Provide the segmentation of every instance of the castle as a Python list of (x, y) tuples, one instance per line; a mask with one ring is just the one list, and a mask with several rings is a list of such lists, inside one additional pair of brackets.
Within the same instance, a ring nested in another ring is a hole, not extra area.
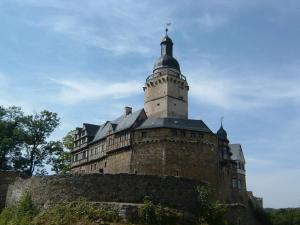
[(118, 174), (122, 173), (142, 175), (153, 175), (183, 177), (207, 183), (213, 188), (216, 199), (227, 204), (246, 204), (249, 198), (246, 187), (245, 168), (245, 161), (242, 149), (240, 144), (230, 144), (227, 134), (222, 124), (219, 130), (214, 134), (203, 121), (188, 118), (188, 96), (189, 86), (186, 78), (181, 72), (179, 63), (173, 56), (173, 43), (166, 30), (166, 34), (161, 41), (161, 55), (155, 62), (152, 74), (146, 78), (144, 88), (144, 109), (133, 111), (131, 107), (125, 107), (123, 115), (113, 120), (100, 125), (84, 123), (82, 128), (76, 128), (71, 166), (73, 173), (78, 174), (94, 173), (111, 174)]

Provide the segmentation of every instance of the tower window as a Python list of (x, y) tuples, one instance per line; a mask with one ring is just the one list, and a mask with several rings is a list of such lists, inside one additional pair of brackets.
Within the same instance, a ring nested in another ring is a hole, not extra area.
[(160, 106), (160, 103), (157, 103), (157, 106)]
[(232, 186), (233, 188), (237, 188), (237, 179), (233, 178), (232, 181)]
[(176, 176), (179, 176), (179, 172), (180, 171), (176, 170)]

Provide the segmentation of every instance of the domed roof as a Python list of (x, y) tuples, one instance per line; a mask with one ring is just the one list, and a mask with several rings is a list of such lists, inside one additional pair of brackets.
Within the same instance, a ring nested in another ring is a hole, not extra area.
[(225, 129), (224, 129), (222, 125), (221, 126), (217, 132), (218, 139), (219, 138), (225, 140), (227, 140), (227, 133)]
[(165, 35), (161, 41), (161, 43), (168, 42), (173, 44), (172, 39), (167, 35)]
[[(173, 56), (173, 43), (171, 38), (166, 34), (162, 39), (160, 44), (161, 46), (161, 56), (155, 61), (153, 71), (160, 68), (172, 68), (178, 70), (180, 73), (180, 67), (178, 62)], [(167, 33), (167, 30), (166, 31)]]
[(155, 62), (153, 70), (155, 70), (159, 68), (163, 68), (166, 67), (175, 69), (179, 71), (180, 71), (180, 67), (178, 62), (174, 57), (167, 55), (162, 55), (162, 56), (158, 58)]

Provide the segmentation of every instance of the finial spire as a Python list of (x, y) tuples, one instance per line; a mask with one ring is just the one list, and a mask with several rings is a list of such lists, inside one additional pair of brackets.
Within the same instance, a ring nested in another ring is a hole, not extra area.
[(165, 27), (166, 36), (168, 36), (168, 27), (171, 26), (171, 23), (166, 23), (166, 29)]
[(221, 120), (221, 127), (223, 127), (223, 123), (224, 117), (222, 115)]

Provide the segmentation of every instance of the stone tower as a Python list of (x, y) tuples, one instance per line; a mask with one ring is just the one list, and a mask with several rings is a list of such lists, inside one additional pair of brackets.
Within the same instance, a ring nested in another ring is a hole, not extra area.
[(166, 29), (166, 34), (160, 43), (161, 47), (161, 55), (156, 61), (154, 65), (153, 73), (146, 80), (145, 87), (143, 88), (145, 93), (144, 98), (144, 109), (148, 117), (167, 118), (177, 118), (188, 119), (188, 93), (189, 87), (185, 76), (181, 74), (179, 63), (177, 61), (173, 56), (173, 43), (171, 39), (167, 33), (168, 30)]

